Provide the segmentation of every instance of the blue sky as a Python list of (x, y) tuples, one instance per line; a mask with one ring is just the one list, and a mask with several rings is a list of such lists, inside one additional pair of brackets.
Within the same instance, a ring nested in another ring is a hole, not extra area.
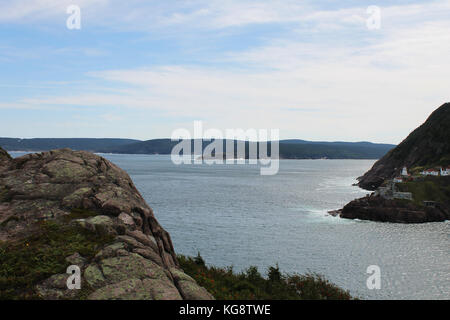
[[(146, 1), (86, 0), (0, 0), (0, 137), (116, 137), (146, 139), (168, 137), (177, 128), (192, 129), (194, 120), (203, 120), (205, 128), (280, 129), (280, 138), (298, 138), (312, 140), (335, 140), (398, 143), (413, 129), (422, 123), (430, 112), (449, 99), (448, 75), (450, 70), (450, 1), (350, 1), (234, 0)], [(70, 30), (66, 27), (67, 7), (73, 3), (81, 8), (81, 30)], [(380, 29), (367, 29), (368, 5), (381, 8)]]

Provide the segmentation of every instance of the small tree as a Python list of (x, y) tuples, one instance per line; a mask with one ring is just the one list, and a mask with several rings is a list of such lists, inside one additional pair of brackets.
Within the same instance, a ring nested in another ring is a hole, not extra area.
[(203, 258), (201, 256), (199, 250), (198, 253), (196, 257), (195, 256), (194, 261), (197, 265), (204, 266), (205, 266), (205, 262)]
[(282, 275), (279, 269), (279, 266), (277, 262), (276, 267), (272, 267), (272, 266), (268, 268), (268, 275), (269, 281), (274, 282), (281, 282), (282, 278)]

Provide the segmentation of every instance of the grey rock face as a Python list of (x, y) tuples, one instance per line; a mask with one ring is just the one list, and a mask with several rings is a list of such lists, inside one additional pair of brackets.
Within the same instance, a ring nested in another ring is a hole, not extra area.
[[(76, 253), (66, 258), (67, 264), (76, 264), (81, 268), (83, 283), (88, 285), (91, 291), (87, 299), (212, 299), (213, 297), (180, 270), (170, 236), (159, 224), (150, 208), (144, 200), (125, 171), (103, 158), (88, 152), (64, 149), (35, 154), (30, 154), (14, 159), (0, 148), (0, 240), (5, 242), (19, 240), (33, 232), (37, 222), (44, 220), (57, 220), (78, 225), (96, 234), (113, 236), (113, 241), (99, 250), (93, 259), (88, 261)], [(64, 284), (69, 275), (61, 274), (53, 276), (37, 285), (37, 291), (43, 299), (71, 299), (75, 297), (74, 290), (68, 290)], [(85, 217), (75, 217), (74, 210), (91, 213)]]

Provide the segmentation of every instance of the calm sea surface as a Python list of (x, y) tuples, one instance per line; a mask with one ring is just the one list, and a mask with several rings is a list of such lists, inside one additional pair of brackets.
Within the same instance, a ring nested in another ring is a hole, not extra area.
[[(450, 299), (450, 222), (411, 225), (344, 220), (326, 215), (327, 210), (340, 208), (349, 201), (368, 193), (351, 184), (373, 165), (373, 160), (280, 160), (280, 172), (274, 176), (261, 176), (256, 165), (173, 165), (169, 156), (153, 155), (102, 155), (128, 172), (144, 198), (153, 209), (160, 224), (170, 233), (177, 253), (196, 256), (198, 250), (208, 263), (219, 266), (233, 265), (236, 270), (243, 270), (252, 265), (258, 266), (262, 272), (277, 263), (282, 271), (292, 273), (317, 272), (361, 298), (384, 299)], [(366, 284), (367, 277), (366, 270), (369, 265), (378, 265), (381, 270), (381, 290), (368, 290)], [(10, 152), (14, 156), (23, 154)]]

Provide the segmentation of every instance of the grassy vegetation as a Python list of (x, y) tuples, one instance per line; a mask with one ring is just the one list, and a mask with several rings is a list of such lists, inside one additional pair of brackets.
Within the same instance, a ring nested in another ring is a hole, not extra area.
[(449, 202), (450, 198), (450, 179), (447, 177), (435, 177), (429, 176), (420, 181), (413, 181), (402, 183), (397, 184), (399, 191), (406, 192), (411, 192), (413, 195), (413, 200), (415, 204), (419, 205), (423, 205), (423, 201), (434, 201), (444, 203)]
[(40, 223), (39, 233), (34, 234), (19, 242), (15, 243), (0, 243), (0, 299), (30, 299), (37, 298), (33, 289), (36, 284), (52, 275), (60, 273), (65, 273), (69, 263), (65, 261), (66, 257), (76, 252), (80, 253), (84, 258), (92, 258), (99, 248), (113, 240), (111, 236), (102, 236), (76, 226), (68, 224), (64, 224), (54, 221), (44, 221)]
[(178, 259), (184, 272), (196, 280), (198, 284), (206, 288), (216, 299), (231, 300), (237, 299), (250, 300), (268, 299), (271, 300), (300, 300), (323, 299), (333, 299), (348, 300), (352, 298), (348, 291), (343, 290), (317, 274), (295, 275), (282, 274), (278, 266), (269, 268), (267, 278), (263, 277), (256, 267), (249, 267), (246, 271), (239, 273), (233, 272), (233, 267), (223, 268), (211, 267), (206, 265), (200, 254), (195, 258), (179, 255)]

